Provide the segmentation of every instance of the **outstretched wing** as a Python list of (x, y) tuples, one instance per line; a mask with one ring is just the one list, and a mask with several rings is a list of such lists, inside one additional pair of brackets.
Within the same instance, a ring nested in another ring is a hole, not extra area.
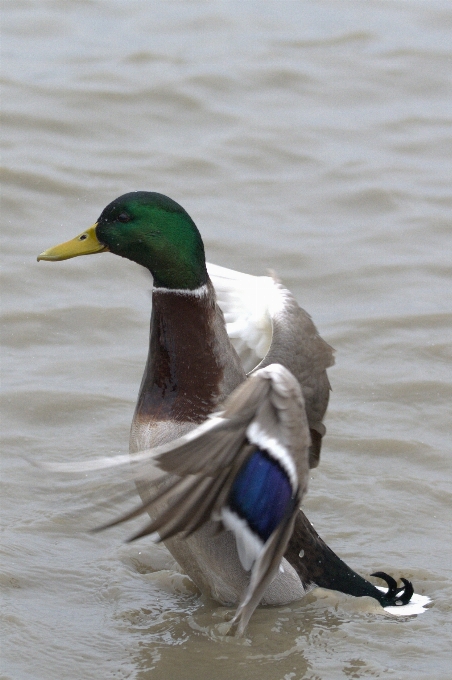
[(256, 372), (230, 395), (223, 405), (223, 410), (186, 435), (166, 445), (139, 454), (131, 459), (137, 479), (146, 474), (150, 463), (165, 472), (158, 492), (150, 500), (106, 526), (111, 526), (135, 517), (153, 508), (157, 504), (165, 508), (132, 539), (151, 534), (154, 540), (165, 540), (177, 534), (186, 537), (210, 520), (218, 521), (235, 534), (239, 558), (246, 572), (251, 570), (250, 581), (233, 621), (239, 633), (243, 631), (267, 586), (276, 575), (292, 532), (294, 519), (307, 486), (309, 434), (300, 387), (294, 377), (282, 365), (271, 365)]
[(251, 372), (274, 363), (282, 364), (294, 375), (302, 387), (307, 417), (311, 434), (310, 467), (316, 467), (319, 462), (321, 442), (325, 429), (322, 421), (328, 404), (330, 386), (325, 370), (334, 363), (333, 349), (320, 337), (310, 316), (300, 308), (292, 294), (277, 280), (268, 276), (253, 276), (207, 263), (208, 272), (216, 291), (218, 304), (224, 313), (228, 335), (241, 360), (246, 372)]

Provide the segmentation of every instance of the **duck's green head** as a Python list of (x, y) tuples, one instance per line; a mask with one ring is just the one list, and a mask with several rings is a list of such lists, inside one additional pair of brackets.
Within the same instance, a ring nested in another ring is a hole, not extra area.
[(153, 276), (155, 286), (173, 289), (195, 289), (206, 283), (207, 275), (203, 242), (196, 226), (188, 214), (178, 203), (159, 193), (139, 191), (126, 194), (116, 199), (105, 208), (96, 223), (89, 229), (72, 240), (49, 249), (39, 255), (38, 260), (63, 260), (82, 255), (108, 251), (129, 259), (149, 269)]

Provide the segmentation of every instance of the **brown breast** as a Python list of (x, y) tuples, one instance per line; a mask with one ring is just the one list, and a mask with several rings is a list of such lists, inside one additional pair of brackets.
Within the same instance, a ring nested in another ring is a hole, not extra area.
[(154, 289), (149, 353), (134, 417), (142, 422), (165, 421), (201, 423), (236, 386), (245, 379), (245, 373), (227, 335), (222, 313), (216, 303), (214, 290), (210, 282), (196, 293)]

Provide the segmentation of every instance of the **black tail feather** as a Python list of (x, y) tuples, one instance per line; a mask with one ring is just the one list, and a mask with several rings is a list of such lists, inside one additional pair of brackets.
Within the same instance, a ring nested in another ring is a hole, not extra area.
[(405, 586), (398, 588), (397, 583), (393, 578), (384, 572), (376, 572), (370, 575), (379, 578), (380, 578), (388, 583), (388, 591), (382, 595), (387, 603), (382, 606), (398, 606), (408, 604), (414, 592), (412, 583), (401, 576), (401, 580)]
[(379, 572), (372, 573), (371, 576), (379, 578), (383, 580), (387, 583), (388, 587), (388, 592), (387, 590), (386, 596), (390, 598), (397, 596), (397, 584), (396, 580), (389, 575), (384, 572)]
[(298, 573), (306, 590), (316, 586), (341, 592), (358, 597), (369, 596), (379, 601), (382, 607), (408, 604), (413, 594), (413, 585), (402, 577), (403, 587), (397, 589), (397, 582), (384, 572), (377, 572), (371, 575), (384, 579), (388, 585), (388, 591), (384, 593), (354, 571), (332, 551), (320, 537), (302, 511), (300, 510), (297, 516), (292, 536), (285, 554), (286, 558)]

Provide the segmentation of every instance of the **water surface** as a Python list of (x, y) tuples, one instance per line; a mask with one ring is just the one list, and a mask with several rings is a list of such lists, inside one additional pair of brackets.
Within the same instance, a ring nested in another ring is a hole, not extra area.
[[(2, 619), (3, 677), (16, 680), (76, 680), (80, 678), (300, 680), (382, 677), (406, 680), (450, 677), (451, 562), (450, 557), (450, 238), (451, 8), (448, 2), (171, 2), (68, 1), (64, 3), (38, 1), (4, 4), (3, 308)], [(244, 640), (225, 638), (219, 633), (227, 610), (201, 597), (164, 550), (145, 541), (125, 545), (131, 526), (93, 535), (87, 529), (115, 514), (111, 503), (92, 516), (88, 508), (109, 496), (96, 478), (41, 474), (27, 462), (84, 460), (127, 451), (129, 426), (147, 351), (151, 280), (134, 264), (108, 254), (56, 263), (35, 262), (39, 251), (79, 233), (94, 222), (105, 205), (120, 194), (137, 189), (161, 191), (183, 204), (200, 228), (210, 261), (256, 274), (275, 269), (336, 350), (336, 366), (329, 371), (333, 388), (321, 465), (312, 475), (305, 510), (324, 539), (363, 576), (379, 569), (414, 580), (416, 590), (433, 598), (432, 608), (421, 617), (399, 620), (385, 617), (373, 602), (319, 590), (289, 607), (256, 610)]]

